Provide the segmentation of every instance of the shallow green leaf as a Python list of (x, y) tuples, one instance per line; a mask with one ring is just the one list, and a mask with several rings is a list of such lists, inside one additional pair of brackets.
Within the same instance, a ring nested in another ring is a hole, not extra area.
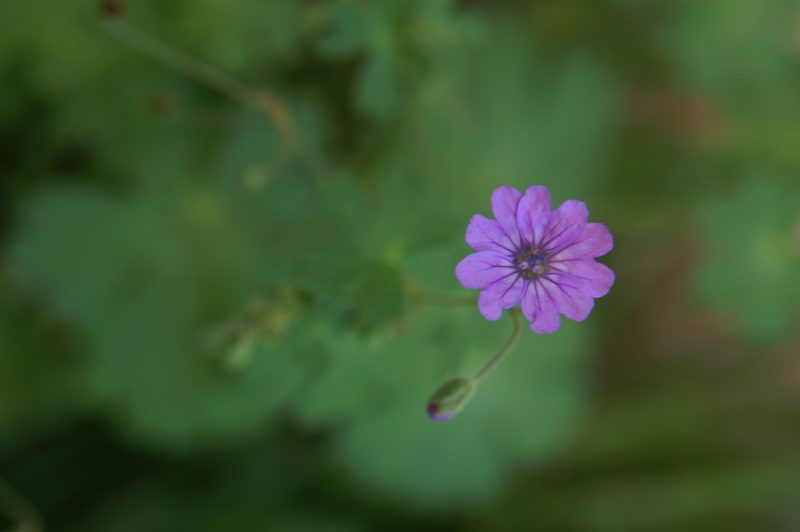
[(537, 465), (558, 451), (583, 417), (581, 361), (585, 352), (585, 334), (576, 326), (566, 325), (556, 335), (540, 336), (525, 330), (522, 342), (507, 362), (482, 382), (473, 400), (457, 418), (443, 424), (432, 422), (425, 411), (425, 402), (434, 389), (453, 376), (473, 373), (498, 349), (511, 327), (507, 322), (487, 323), (474, 308), (430, 310), (401, 333), (361, 341), (341, 335), (331, 339), (331, 355), (337, 362), (297, 404), (302, 417), (314, 423), (345, 424), (336, 444), (339, 457), (358, 478), (398, 500), (440, 510), (459, 505), (487, 502), (499, 494), (512, 472)]

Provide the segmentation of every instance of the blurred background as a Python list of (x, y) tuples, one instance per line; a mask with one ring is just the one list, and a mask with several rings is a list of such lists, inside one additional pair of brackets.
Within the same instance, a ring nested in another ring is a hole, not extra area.
[[(124, 0), (41, 2), (6, 0), (0, 4), (0, 529), (19, 532), (529, 530), (592, 532), (641, 531), (799, 531), (800, 519), (800, 7), (795, 0), (269, 0)], [(424, 403), (439, 383), (477, 370), (509, 336), (511, 321), (486, 322), (452, 272), (468, 249), (462, 237), (471, 214), (489, 214), (489, 194), (500, 185), (548, 185), (555, 203), (578, 198), (615, 234), (616, 248), (602, 260), (616, 271), (617, 283), (586, 320), (542, 337), (527, 331), (513, 355), (483, 383), (475, 399), (456, 419), (441, 425), (427, 420)]]

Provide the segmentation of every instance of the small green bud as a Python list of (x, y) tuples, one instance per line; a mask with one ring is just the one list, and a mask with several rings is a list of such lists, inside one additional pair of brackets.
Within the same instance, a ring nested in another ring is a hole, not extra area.
[(453, 417), (461, 411), (471, 399), (475, 392), (477, 383), (472, 379), (461, 377), (457, 377), (440, 386), (434, 394), (429, 399), (426, 410), (430, 418), (435, 421), (445, 421)]

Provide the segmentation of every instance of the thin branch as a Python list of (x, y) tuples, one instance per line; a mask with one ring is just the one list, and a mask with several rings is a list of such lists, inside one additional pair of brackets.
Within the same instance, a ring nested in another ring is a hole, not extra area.
[(136, 27), (121, 16), (108, 16), (103, 19), (103, 27), (117, 40), (205, 85), (241, 104), (252, 107), (265, 114), (275, 126), (287, 146), (294, 150), (296, 139), (293, 123), (287, 106), (278, 98), (263, 90), (253, 88), (225, 73), (211, 66), (181, 52)]
[(520, 325), (519, 313), (516, 309), (512, 309), (508, 312), (512, 319), (514, 326), (512, 334), (508, 340), (503, 346), (474, 377), (473, 380), (477, 383), (498, 366), (515, 347), (519, 339), (522, 329)]

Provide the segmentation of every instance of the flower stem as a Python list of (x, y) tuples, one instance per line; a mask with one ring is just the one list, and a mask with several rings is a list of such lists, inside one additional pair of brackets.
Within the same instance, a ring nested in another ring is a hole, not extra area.
[(114, 37), (125, 44), (207, 86), (235, 101), (255, 108), (266, 115), (275, 125), (284, 140), (291, 145), (294, 141), (294, 136), (291, 118), (285, 105), (280, 100), (268, 93), (251, 87), (228, 75), (171, 47), (152, 36), (137, 28), (122, 17), (114, 17), (104, 21), (103, 27)]
[(501, 348), (486, 364), (482, 369), (475, 374), (473, 380), (476, 384), (497, 367), (514, 348), (518, 342), (522, 329), (520, 325), (519, 312), (515, 309), (511, 309), (509, 313), (512, 319), (514, 326), (512, 334), (505, 344)]

